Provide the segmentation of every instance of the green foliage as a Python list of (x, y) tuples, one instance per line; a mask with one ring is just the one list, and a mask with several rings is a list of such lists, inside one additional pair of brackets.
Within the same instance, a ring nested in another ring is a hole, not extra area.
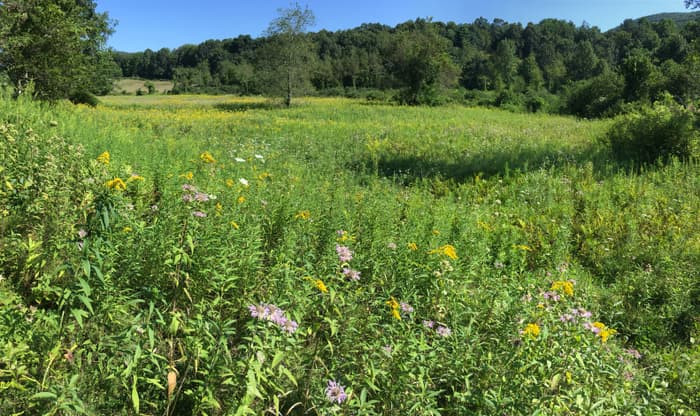
[(593, 78), (576, 82), (568, 90), (566, 94), (566, 104), (565, 112), (581, 117), (592, 118), (610, 116), (614, 116), (620, 112), (623, 100), (624, 78), (611, 71), (605, 71), (605, 72)]
[(105, 42), (112, 29), (106, 13), (95, 12), (96, 4), (92, 1), (58, 0), (39, 2), (23, 0), (4, 1), (0, 9), (0, 59), (16, 88), (16, 94), (23, 94), (29, 82), (34, 85), (34, 92), (40, 99), (53, 100), (65, 98), (77, 91), (104, 92), (111, 90), (110, 76), (114, 74), (114, 67), (111, 63), (111, 57), (103, 52)]
[[(0, 101), (0, 336), (0, 413), (46, 414), (364, 414), (368, 415), (463, 414), (697, 414), (698, 275), (700, 186), (697, 161), (688, 160), (634, 173), (619, 172), (597, 140), (612, 122), (461, 107), (398, 107), (361, 100), (304, 98), (304, 105), (282, 108), (248, 98), (154, 95), (106, 97), (99, 107), (42, 104), (22, 99)], [(330, 395), (329, 381), (337, 381), (336, 396)]]
[(100, 102), (98, 98), (90, 92), (84, 91), (76, 91), (69, 97), (70, 101), (76, 104), (84, 104), (88, 105), (92, 107), (96, 107)]
[(697, 116), (693, 109), (688, 109), (675, 103), (668, 96), (666, 102), (657, 102), (652, 106), (643, 106), (626, 114), (616, 121), (606, 136), (606, 140), (616, 157), (620, 160), (630, 160), (642, 163), (653, 163), (659, 159), (666, 161), (673, 157), (687, 159), (697, 155), (698, 138), (697, 129)]
[(278, 10), (279, 16), (271, 22), (266, 32), (268, 37), (267, 41), (259, 53), (257, 65), (260, 72), (260, 88), (269, 94), (283, 97), (286, 106), (290, 106), (293, 96), (308, 88), (310, 81), (310, 69), (313, 65), (314, 57), (312, 53), (313, 47), (309, 38), (305, 34), (309, 27), (314, 25), (315, 19), (313, 12), (307, 7), (303, 8), (297, 3), (293, 7)]

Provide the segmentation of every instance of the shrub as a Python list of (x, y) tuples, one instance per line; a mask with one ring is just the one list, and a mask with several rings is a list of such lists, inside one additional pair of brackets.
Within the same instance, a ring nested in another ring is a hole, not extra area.
[(633, 160), (642, 163), (652, 163), (660, 159), (666, 161), (672, 157), (687, 159), (694, 155), (697, 144), (697, 133), (694, 127), (696, 117), (693, 112), (668, 99), (663, 102), (658, 102), (651, 106), (643, 106), (623, 116), (614, 123), (608, 132), (606, 139), (612, 151), (617, 159), (623, 161)]
[(619, 113), (622, 100), (622, 94), (624, 87), (624, 79), (619, 75), (608, 71), (596, 77), (589, 79), (577, 82), (570, 87), (566, 94), (565, 112), (581, 117), (601, 117), (614, 115)]
[(96, 107), (100, 102), (98, 98), (93, 94), (87, 91), (76, 91), (69, 97), (70, 101), (74, 104), (83, 104), (88, 105), (92, 107)]

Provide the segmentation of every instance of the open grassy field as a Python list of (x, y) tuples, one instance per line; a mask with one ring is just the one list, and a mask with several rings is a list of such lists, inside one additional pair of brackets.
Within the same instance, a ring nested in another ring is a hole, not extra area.
[(43, 105), (25, 101), (0, 100), (0, 390), (1, 414), (420, 415), (697, 415), (700, 404), (700, 167), (697, 162), (677, 162), (631, 171), (613, 161), (601, 140), (611, 122), (456, 106), (430, 108), (380, 105), (345, 99), (301, 99), (288, 109), (261, 98), (193, 96), (105, 97), (97, 108)]
[(148, 93), (148, 89), (145, 84), (149, 82), (153, 84), (155, 88), (155, 92), (159, 94), (164, 94), (172, 90), (174, 83), (171, 81), (163, 81), (155, 80), (151, 81), (133, 78), (123, 78), (116, 81), (113, 90), (114, 94), (136, 94), (139, 89), (145, 94)]

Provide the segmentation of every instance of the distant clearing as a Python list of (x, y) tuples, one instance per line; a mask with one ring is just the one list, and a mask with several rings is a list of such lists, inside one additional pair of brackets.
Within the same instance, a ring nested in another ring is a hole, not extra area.
[(131, 94), (136, 94), (140, 88), (146, 95), (149, 89), (144, 85), (148, 82), (151, 82), (155, 87), (156, 93), (161, 94), (166, 93), (172, 89), (174, 85), (172, 81), (165, 80), (165, 81), (139, 79), (133, 78), (124, 78), (116, 81), (113, 91), (114, 94), (120, 94), (124, 93)]

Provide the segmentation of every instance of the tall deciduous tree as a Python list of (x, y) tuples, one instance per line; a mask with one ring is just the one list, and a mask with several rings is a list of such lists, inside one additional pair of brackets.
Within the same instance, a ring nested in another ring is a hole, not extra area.
[(106, 13), (97, 13), (95, 1), (89, 0), (5, 0), (0, 2), (0, 67), (6, 71), (19, 93), (23, 91), (29, 83), (34, 83), (34, 93), (38, 98), (52, 100), (68, 97), (78, 92), (97, 92), (104, 80), (104, 69), (111, 70), (105, 63), (105, 41), (112, 32), (112, 25)]
[(260, 77), (260, 87), (266, 92), (273, 95), (284, 95), (284, 101), (287, 106), (291, 106), (292, 98), (297, 92), (310, 85), (310, 78), (315, 57), (313, 44), (306, 34), (307, 29), (315, 24), (315, 17), (312, 11), (307, 7), (303, 7), (296, 3), (289, 8), (278, 10), (278, 17), (271, 22), (266, 32), (268, 38), (266, 43), (258, 52), (258, 73)]
[(434, 102), (437, 98), (437, 89), (444, 87), (452, 87), (456, 85), (459, 75), (459, 69), (448, 54), (448, 41), (437, 33), (431, 21), (419, 19), (414, 22), (403, 23), (403, 28), (398, 31), (389, 51), (391, 71), (401, 87), (401, 101), (411, 105), (429, 103)]

